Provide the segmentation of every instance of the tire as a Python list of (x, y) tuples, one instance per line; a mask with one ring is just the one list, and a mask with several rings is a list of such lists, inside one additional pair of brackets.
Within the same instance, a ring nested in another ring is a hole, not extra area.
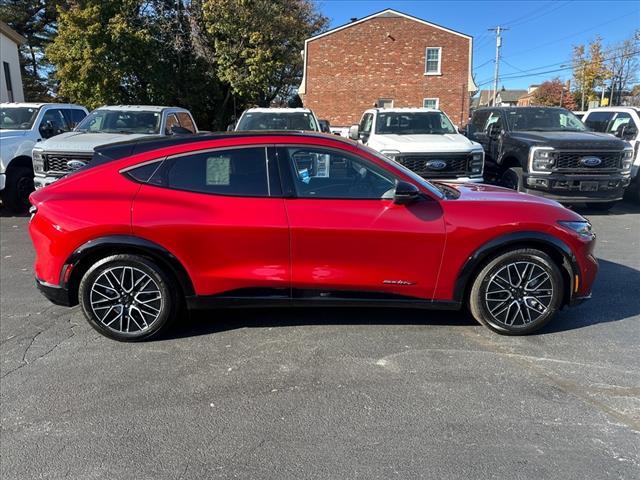
[(614, 202), (606, 202), (590, 203), (586, 203), (587, 208), (592, 210), (601, 211), (606, 212), (604, 211), (609, 211), (615, 205), (619, 202), (615, 201), (612, 201)]
[(178, 315), (181, 302), (177, 294), (180, 290), (174, 280), (152, 261), (144, 257), (126, 254), (118, 254), (101, 259), (87, 270), (80, 282), (78, 296), (81, 307), (86, 319), (92, 327), (105, 336), (115, 340), (129, 342), (145, 340), (157, 335), (168, 328)]
[[(524, 335), (540, 329), (550, 321), (562, 304), (564, 288), (563, 277), (557, 265), (546, 253), (533, 249), (515, 249), (502, 254), (491, 260), (483, 267), (475, 278), (468, 299), (469, 308), (474, 318), (481, 324), (498, 333), (508, 335)], [(514, 272), (517, 267), (518, 275)]]
[(504, 187), (517, 191), (523, 191), (523, 169), (520, 167), (511, 167), (505, 171), (502, 175), (500, 184)]
[(13, 168), (7, 171), (7, 175), (5, 188), (2, 194), (3, 205), (12, 212), (17, 213), (23, 213), (29, 210), (29, 195), (34, 189), (34, 177), (33, 172), (30, 168), (21, 166)]

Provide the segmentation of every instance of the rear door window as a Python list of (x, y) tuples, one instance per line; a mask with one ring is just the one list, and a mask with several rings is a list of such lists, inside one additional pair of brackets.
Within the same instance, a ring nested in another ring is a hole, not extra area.
[(174, 189), (201, 193), (253, 197), (270, 195), (267, 149), (263, 147), (255, 147), (195, 153), (167, 159), (163, 164), (149, 180), (150, 184)]

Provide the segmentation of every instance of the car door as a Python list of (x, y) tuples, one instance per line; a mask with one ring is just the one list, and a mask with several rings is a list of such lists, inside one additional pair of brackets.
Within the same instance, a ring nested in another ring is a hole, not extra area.
[(288, 224), (275, 161), (269, 159), (267, 146), (253, 146), (192, 152), (171, 157), (150, 166), (144, 165), (129, 175), (141, 174), (143, 183), (134, 201), (132, 216), (132, 228), (135, 235), (154, 242), (169, 250), (187, 269), (198, 295), (255, 296), (258, 291), (260, 295), (289, 297), (290, 278), (289, 239)]
[(394, 204), (393, 196), (396, 179), (392, 173), (364, 156), (353, 146), (351, 153), (327, 147), (284, 145), (278, 147), (278, 158), (285, 191), (285, 203), (290, 226), (292, 287), (294, 296), (328, 297), (337, 296), (349, 297), (366, 295), (394, 297), (398, 295), (428, 299), (433, 297), (442, 255), (445, 233), (442, 209), (437, 201), (424, 199), (408, 205)]

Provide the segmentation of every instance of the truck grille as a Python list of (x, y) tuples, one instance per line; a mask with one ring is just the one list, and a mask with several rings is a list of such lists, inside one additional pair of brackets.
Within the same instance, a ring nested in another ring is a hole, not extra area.
[[(395, 157), (396, 161), (421, 176), (428, 178), (451, 178), (459, 176), (469, 176), (469, 162), (472, 156), (466, 153), (458, 154), (436, 154), (403, 154)], [(440, 160), (445, 163), (444, 168), (434, 168), (434, 166), (429, 166), (428, 162)]]
[(57, 153), (53, 154), (43, 154), (45, 172), (58, 173), (69, 173), (78, 169), (68, 165), (68, 162), (75, 160), (88, 164), (92, 158), (92, 154), (61, 153)]
[[(579, 152), (569, 151), (556, 151), (552, 154), (555, 161), (554, 171), (561, 172), (566, 172), (601, 173), (604, 171), (614, 171), (621, 168), (622, 151), (598, 151), (594, 152), (584, 151)], [(590, 166), (584, 162), (584, 158), (594, 157), (600, 159), (600, 164)]]

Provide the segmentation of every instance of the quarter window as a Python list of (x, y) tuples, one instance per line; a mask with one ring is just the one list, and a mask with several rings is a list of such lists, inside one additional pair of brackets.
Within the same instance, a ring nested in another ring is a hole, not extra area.
[(362, 118), (359, 126), (359, 130), (363, 133), (368, 134), (371, 132), (373, 116), (371, 113), (366, 113)]
[(348, 199), (373, 199), (392, 198), (395, 187), (395, 180), (390, 174), (381, 168), (360, 158), (329, 149), (321, 149), (301, 147), (290, 147), (282, 149), (288, 158), (292, 171), (294, 185), (298, 197), (305, 198)]
[(439, 75), (441, 72), (441, 59), (442, 47), (427, 47), (425, 55), (425, 73), (428, 75)]
[(202, 193), (241, 196), (266, 196), (270, 195), (267, 170), (268, 162), (265, 147), (257, 147), (254, 148), (233, 149), (199, 153), (167, 159), (149, 181), (150, 184), (176, 189)]

